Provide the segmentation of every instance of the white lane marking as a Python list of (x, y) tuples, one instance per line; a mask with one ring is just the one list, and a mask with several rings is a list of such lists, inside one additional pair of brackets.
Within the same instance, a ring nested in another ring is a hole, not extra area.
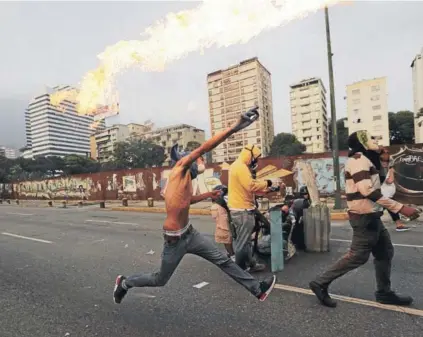
[[(423, 245), (417, 245), (401, 244), (397, 244), (393, 243), (393, 246), (403, 247), (414, 248), (423, 248)], [(331, 241), (342, 242), (351, 243), (351, 240), (337, 239), (331, 239)]]
[(143, 293), (135, 293), (134, 291), (133, 295), (136, 297), (149, 298), (156, 298), (156, 296)]
[(14, 215), (18, 215), (31, 216), (35, 214), (21, 213), (17, 213), (9, 212), (5, 214)]
[(198, 289), (200, 289), (209, 284), (208, 282), (202, 282), (193, 286), (194, 287)]
[(137, 226), (139, 225), (135, 223), (119, 222), (110, 221), (102, 220), (85, 220), (85, 222), (103, 223), (119, 224), (122, 225), (132, 225)]
[(50, 241), (28, 237), (15, 234), (4, 232), (0, 233), (3, 235), (4, 235), (17, 238), (29, 240), (44, 243), (51, 244), (54, 242)]
[[(419, 316), (423, 317), (423, 310), (416, 309), (408, 307), (402, 307), (398, 306), (381, 304), (379, 303), (362, 299), (344, 296), (331, 294), (331, 297), (340, 301), (356, 304), (387, 310), (404, 313), (412, 315)], [(275, 284), (275, 288), (281, 290), (298, 293), (309, 295), (314, 295), (313, 291), (303, 288), (296, 287), (285, 285), (279, 284)]]

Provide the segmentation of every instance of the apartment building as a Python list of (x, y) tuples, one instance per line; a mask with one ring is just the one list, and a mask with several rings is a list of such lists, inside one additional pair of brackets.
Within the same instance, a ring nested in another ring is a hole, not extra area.
[(19, 151), (15, 149), (6, 147), (7, 146), (0, 146), (0, 157), (4, 157), (8, 159), (15, 159), (19, 157)]
[(152, 141), (156, 144), (162, 146), (165, 150), (167, 157), (164, 165), (170, 165), (170, 152), (171, 148), (174, 144), (178, 143), (179, 147), (185, 150), (190, 142), (201, 144), (205, 142), (205, 134), (204, 130), (199, 129), (193, 126), (185, 124), (177, 124), (179, 125), (174, 125), (155, 129), (144, 133), (143, 137)]
[[(26, 158), (33, 158), (39, 156), (63, 156), (73, 154), (85, 156), (89, 156), (90, 152), (90, 137), (94, 122), (94, 116), (77, 114), (76, 103), (67, 99), (62, 102), (59, 107), (53, 106), (50, 100), (50, 95), (58, 91), (74, 89), (69, 86), (58, 86), (53, 88), (46, 87), (42, 93), (33, 98), (25, 112), (26, 140), (27, 141), (26, 148), (23, 155)], [(105, 127), (104, 120), (96, 123), (95, 129), (100, 129)]]
[(390, 146), (389, 129), (387, 81), (385, 76), (368, 80), (364, 80), (351, 84), (347, 86), (347, 113), (349, 134), (361, 130), (366, 130), (377, 139), (379, 145), (386, 146)]
[(91, 143), (95, 147), (91, 149), (92, 157), (100, 162), (107, 162), (111, 160), (113, 156), (113, 152), (115, 148), (115, 143), (125, 141), (129, 138), (131, 134), (129, 126), (130, 125), (116, 124), (114, 125), (94, 134), (91, 138)]
[(423, 113), (421, 113), (421, 109), (423, 109), (423, 47), (421, 53), (416, 55), (414, 59), (411, 64), (412, 71), (413, 93), (413, 106), (415, 117), (415, 143), (423, 143)]
[(291, 85), (290, 86), (291, 123), (292, 127), (292, 132), (300, 142), (306, 146), (306, 153), (321, 153), (329, 150), (329, 127), (327, 115), (326, 90), (321, 78), (313, 77), (314, 78), (305, 79)]
[(260, 116), (259, 120), (240, 132), (232, 136), (212, 151), (212, 158), (213, 162), (234, 161), (246, 144), (254, 144), (260, 147), (264, 158), (269, 152), (274, 136), (274, 130), (271, 75), (269, 71), (259, 62), (258, 58), (253, 58), (241, 62), (226, 69), (216, 71), (208, 74), (207, 79), (209, 106), (211, 133), (212, 136), (221, 131), (231, 126), (238, 120), (241, 113), (257, 105), (259, 108)]

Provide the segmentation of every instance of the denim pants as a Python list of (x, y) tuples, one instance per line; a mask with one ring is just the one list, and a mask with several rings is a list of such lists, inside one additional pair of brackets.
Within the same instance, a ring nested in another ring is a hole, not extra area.
[(350, 271), (355, 269), (367, 262), (371, 253), (374, 257), (374, 263), (377, 287), (377, 292), (386, 292), (391, 290), (391, 283), (390, 279), (391, 273), (391, 263), (394, 253), (394, 248), (391, 241), (389, 233), (378, 216), (373, 214), (360, 215), (357, 219), (351, 219), (350, 223), (353, 229), (353, 236), (351, 246), (349, 252), (339, 260), (321, 276), (316, 279), (316, 282), (324, 286), (328, 286), (333, 281)]
[(252, 234), (254, 230), (256, 223), (255, 215), (253, 211), (231, 211), (232, 224), (233, 223), (236, 235), (233, 241), (233, 245), (235, 253), (235, 258), (236, 262), (241, 268), (245, 269), (248, 267), (254, 267), (257, 263), (253, 257)]
[(224, 272), (237, 282), (243, 286), (255, 296), (260, 295), (260, 285), (259, 281), (235, 264), (227, 255), (220, 251), (213, 241), (201, 234), (191, 226), (186, 233), (181, 236), (176, 238), (170, 237), (165, 237), (164, 245), (160, 270), (153, 273), (142, 273), (128, 277), (124, 283), (129, 287), (160, 287), (166, 285), (185, 254), (193, 254), (202, 257), (220, 268)]

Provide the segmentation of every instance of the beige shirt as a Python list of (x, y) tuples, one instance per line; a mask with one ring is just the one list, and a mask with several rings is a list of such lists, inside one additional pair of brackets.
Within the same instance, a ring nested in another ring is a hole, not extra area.
[(356, 153), (354, 156), (349, 158), (345, 165), (345, 180), (346, 182), (345, 189), (348, 207), (350, 212), (358, 214), (368, 214), (382, 211), (385, 208), (395, 213), (399, 212), (403, 205), (400, 203), (388, 198), (384, 197), (381, 192), (381, 185), (378, 171), (368, 158), (361, 153)]

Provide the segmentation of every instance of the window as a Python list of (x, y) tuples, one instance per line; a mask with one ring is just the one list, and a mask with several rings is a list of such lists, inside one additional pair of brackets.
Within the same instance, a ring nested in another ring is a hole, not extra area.
[(376, 95), (371, 97), (371, 101), (376, 101), (380, 99), (380, 95)]
[(380, 115), (375, 115), (377, 116), (373, 116), (373, 121), (380, 120), (382, 119), (382, 116)]
[(353, 104), (359, 104), (360, 103), (360, 99), (354, 99), (353, 102)]
[(374, 92), (379, 91), (380, 90), (380, 86), (379, 85), (375, 85), (371, 87), (371, 91)]
[(375, 110), (380, 110), (381, 108), (381, 106), (379, 105), (375, 105), (377, 106), (373, 106), (372, 109)]
[(354, 89), (353, 91), (352, 89), (352, 94), (355, 95), (360, 94), (360, 89)]

